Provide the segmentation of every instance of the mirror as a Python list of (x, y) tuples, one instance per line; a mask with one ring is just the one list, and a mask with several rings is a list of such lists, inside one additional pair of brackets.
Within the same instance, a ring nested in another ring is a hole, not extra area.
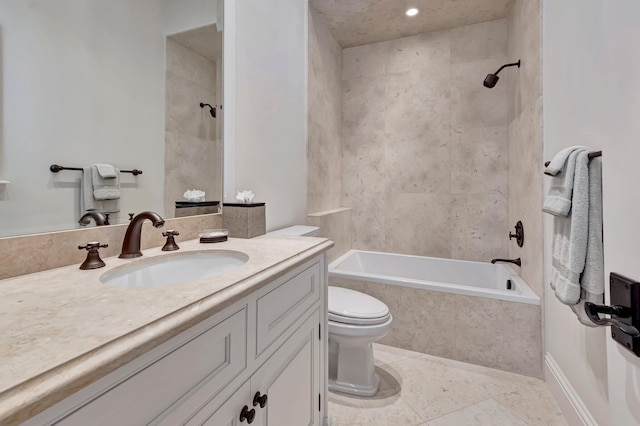
[[(29, 0), (3, 0), (0, 4), (0, 237), (79, 228), (78, 221), (86, 207), (111, 211), (110, 223), (126, 223), (130, 214), (152, 209), (166, 218), (215, 212), (222, 197), (222, 114), (222, 0)], [(205, 203), (188, 204), (183, 192), (195, 189), (206, 191)], [(91, 168), (91, 164), (108, 164), (120, 170), (117, 185), (109, 170)], [(80, 170), (50, 171), (52, 164)], [(143, 174), (126, 173), (135, 169), (141, 170)]]

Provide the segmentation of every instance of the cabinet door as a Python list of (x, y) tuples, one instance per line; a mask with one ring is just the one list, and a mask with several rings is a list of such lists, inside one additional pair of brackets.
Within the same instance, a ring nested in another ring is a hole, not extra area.
[(244, 384), (209, 417), (205, 421), (202, 425), (211, 426), (232, 426), (247, 425), (246, 420), (241, 423), (240, 416), (242, 409), (246, 404), (249, 408), (253, 408), (250, 403), (250, 381), (248, 380)]
[(319, 425), (319, 402), (320, 388), (319, 365), (319, 352), (320, 344), (319, 329), (320, 314), (317, 310), (268, 360), (251, 378), (251, 395), (252, 401), (257, 392), (267, 395), (267, 404), (263, 409), (256, 405), (256, 415), (255, 424), (262, 426), (294, 426)]

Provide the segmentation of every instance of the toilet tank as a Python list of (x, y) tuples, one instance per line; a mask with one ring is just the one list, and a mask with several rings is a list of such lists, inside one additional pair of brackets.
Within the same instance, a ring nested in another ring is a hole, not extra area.
[(289, 235), (296, 236), (318, 236), (319, 231), (319, 227), (315, 226), (297, 225), (276, 230), (268, 233), (269, 234)]

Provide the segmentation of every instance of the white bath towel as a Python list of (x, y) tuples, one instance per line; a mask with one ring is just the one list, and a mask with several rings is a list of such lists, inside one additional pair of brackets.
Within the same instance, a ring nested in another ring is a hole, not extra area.
[[(602, 231), (601, 165), (598, 159), (591, 167), (588, 156), (589, 150), (577, 146), (569, 155), (562, 170), (565, 181), (572, 180), (567, 186), (573, 187), (569, 208), (568, 216), (554, 214), (554, 225), (551, 286), (555, 291), (557, 298), (563, 303), (571, 306), (581, 322), (587, 325), (594, 326), (584, 312), (584, 301), (601, 302), (604, 289), (603, 266)], [(575, 163), (572, 176), (568, 176), (571, 162)], [(558, 193), (550, 190), (550, 196)]]
[(543, 211), (552, 215), (567, 216), (571, 208), (571, 201), (574, 183), (575, 163), (577, 153), (582, 150), (588, 150), (588, 147), (578, 146), (574, 146), (565, 149), (556, 154), (553, 159), (545, 169), (544, 173), (553, 177), (548, 195), (545, 200), (543, 206)]
[(92, 164), (91, 168), (92, 170), (93, 192), (93, 196), (97, 201), (108, 200), (118, 200), (120, 197), (119, 171), (111, 166), (114, 170), (115, 177), (111, 178), (104, 178), (99, 171), (102, 166), (103, 170), (105, 165)]

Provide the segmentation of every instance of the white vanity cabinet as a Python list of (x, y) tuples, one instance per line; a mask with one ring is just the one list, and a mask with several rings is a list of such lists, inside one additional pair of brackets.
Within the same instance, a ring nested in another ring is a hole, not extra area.
[[(323, 425), (326, 404), (326, 326), (326, 257), (322, 254), (305, 262), (210, 317), (29, 420), (26, 425), (63, 425), (67, 426), (132, 425), (262, 425), (278, 426)], [(254, 401), (258, 391), (263, 399)], [(245, 416), (240, 417), (245, 406)]]
[[(204, 407), (188, 424), (212, 426), (252, 424), (261, 426), (306, 425), (321, 425), (320, 396), (320, 350), (318, 326), (320, 315), (317, 310), (269, 359), (265, 364), (226, 401), (219, 407)], [(263, 397), (267, 397), (263, 408), (255, 397)], [(243, 411), (248, 414), (242, 416)]]

